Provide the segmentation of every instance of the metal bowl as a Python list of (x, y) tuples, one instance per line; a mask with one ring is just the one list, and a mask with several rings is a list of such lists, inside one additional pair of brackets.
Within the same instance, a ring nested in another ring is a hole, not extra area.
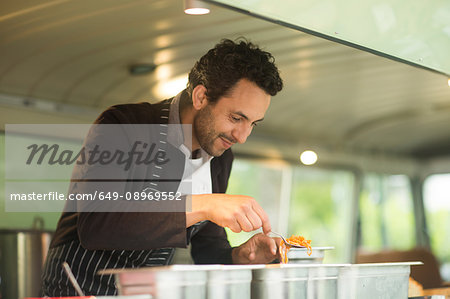
[(311, 255), (307, 255), (307, 249), (305, 248), (291, 248), (287, 254), (288, 258), (288, 263), (291, 264), (301, 264), (306, 263), (310, 264), (312, 263), (316, 264), (318, 263), (322, 263), (325, 255), (325, 251), (334, 249), (334, 247), (312, 247), (312, 251)]

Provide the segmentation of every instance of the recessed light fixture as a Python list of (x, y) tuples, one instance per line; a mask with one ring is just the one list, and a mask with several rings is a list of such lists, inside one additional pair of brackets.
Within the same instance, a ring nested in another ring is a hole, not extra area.
[(316, 163), (318, 159), (318, 157), (316, 153), (314, 151), (310, 150), (305, 150), (300, 156), (300, 161), (305, 165), (312, 165)]
[(198, 0), (184, 0), (184, 11), (186, 14), (193, 15), (202, 15), (207, 14), (210, 12), (209, 5), (206, 3), (202, 1)]
[(131, 75), (145, 75), (151, 73), (155, 70), (157, 66), (155, 64), (149, 63), (137, 63), (139, 64), (134, 64), (129, 66), (129, 71)]

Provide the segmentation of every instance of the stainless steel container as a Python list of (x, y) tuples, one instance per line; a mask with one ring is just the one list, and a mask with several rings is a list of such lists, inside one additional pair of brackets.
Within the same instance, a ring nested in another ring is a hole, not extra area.
[(219, 265), (179, 265), (140, 269), (126, 269), (101, 271), (106, 274), (116, 274), (116, 279), (120, 295), (150, 294), (157, 298), (177, 299), (181, 298), (216, 299), (270, 299), (274, 298), (289, 299), (373, 299), (377, 298), (392, 299), (407, 298), (410, 265), (421, 263), (387, 263), (385, 264), (299, 264), (253, 265), (246, 266), (240, 265), (227, 266)]
[(254, 299), (283, 298), (306, 298), (308, 272), (308, 268), (304, 266), (302, 267), (288, 267), (288, 265), (270, 265), (263, 269), (257, 269), (253, 270), (253, 279), (251, 285), (251, 298)]
[(324, 258), (325, 254), (326, 251), (334, 249), (334, 247), (312, 247), (312, 251), (310, 256), (307, 253), (307, 249), (305, 248), (291, 248), (287, 254), (288, 258), (288, 263), (291, 264), (305, 264), (318, 263), (322, 263)]
[(207, 269), (217, 268), (217, 266), (178, 265), (173, 266), (153, 267), (137, 269), (106, 270), (98, 273), (109, 274), (114, 274), (119, 291), (119, 295), (126, 295), (149, 294), (154, 298), (193, 299), (206, 299), (207, 290), (206, 286), (207, 278)]
[(361, 264), (355, 264), (350, 266), (343, 270), (339, 277), (338, 290), (338, 298), (352, 299), (361, 298), (373, 299), (377, 298), (390, 299), (404, 299), (408, 298), (408, 291), (410, 268), (411, 265), (418, 265), (423, 264), (420, 262), (408, 262), (404, 263), (383, 263)]
[(264, 265), (223, 265), (207, 271), (208, 275), (207, 286), (207, 299), (245, 299), (250, 298), (251, 291), (252, 269), (264, 268)]
[(174, 266), (134, 269), (112, 270), (101, 271), (105, 274), (115, 274), (116, 280), (119, 290), (119, 295), (151, 294), (155, 298), (191, 298), (200, 299), (204, 298), (213, 299), (249, 299), (251, 291), (252, 269), (259, 268), (264, 268), (264, 265), (172, 265)]
[(269, 265), (262, 269), (253, 269), (253, 278), (251, 288), (251, 299), (281, 298), (291, 299), (295, 298), (303, 299), (316, 298), (336, 298), (337, 294), (338, 278), (340, 269), (349, 265), (331, 265), (309, 264), (284, 264), (279, 265)]
[(168, 269), (155, 271), (155, 287), (156, 291), (154, 297), (160, 299), (164, 298), (185, 299), (200, 299), (207, 298), (206, 291), (207, 273), (203, 267), (187, 265), (186, 266), (176, 265), (174, 266), (169, 266)]
[(0, 231), (0, 277), (1, 281), (0, 298), (5, 299), (14, 299), (26, 297), (39, 297), (41, 290), (41, 274), (51, 239), (52, 233), (48, 231), (43, 231), (39, 229), (25, 230), (20, 230), (4, 229)]

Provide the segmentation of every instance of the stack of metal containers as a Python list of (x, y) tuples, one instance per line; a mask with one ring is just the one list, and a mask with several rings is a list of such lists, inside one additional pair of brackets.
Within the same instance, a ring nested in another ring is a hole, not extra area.
[(121, 295), (150, 294), (155, 298), (194, 299), (257, 299), (280, 298), (331, 299), (374, 298), (395, 299), (408, 298), (408, 281), (411, 265), (420, 264), (416, 262), (406, 263), (359, 264), (322, 264), (248, 265), (179, 265), (142, 269), (126, 270), (111, 270), (116, 276), (116, 281)]

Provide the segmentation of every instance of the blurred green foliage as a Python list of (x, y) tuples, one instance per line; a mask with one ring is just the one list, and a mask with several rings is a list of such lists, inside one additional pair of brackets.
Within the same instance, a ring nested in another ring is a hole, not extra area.
[(44, 230), (55, 230), (58, 221), (61, 213), (50, 212), (44, 213), (40, 212), (6, 212), (5, 209), (5, 153), (5, 134), (1, 132), (0, 137), (0, 148), (3, 150), (0, 150), (0, 229), (31, 229), (33, 225), (33, 221), (35, 217), (41, 217), (44, 221)]
[(444, 210), (435, 211), (435, 212), (428, 211), (427, 216), (427, 220), (431, 237), (431, 247), (442, 263), (450, 263), (450, 211), (442, 209)]
[[(288, 166), (293, 170), (291, 195), (288, 211), (279, 211), (280, 202), (282, 171), (286, 165), (275, 165), (253, 161), (237, 159), (234, 164), (227, 193), (232, 194), (242, 194), (252, 196), (258, 201), (269, 215), (273, 229), (277, 231), (277, 221), (282, 215), (286, 215), (285, 221), (288, 228), (288, 237), (292, 234), (301, 235), (312, 240), (313, 246), (334, 246), (335, 250), (328, 252), (326, 258), (326, 262), (343, 262), (345, 258), (345, 252), (349, 244), (349, 240), (350, 218), (348, 214), (350, 210), (353, 184), (353, 176), (350, 172), (322, 170), (309, 167), (296, 167)], [(255, 233), (234, 233), (226, 229), (231, 246), (238, 246), (251, 237)]]
[(361, 245), (362, 250), (375, 252), (387, 248), (392, 249), (403, 250), (412, 249), (415, 245), (415, 229), (413, 203), (410, 184), (408, 178), (402, 175), (389, 175), (369, 174), (365, 176), (364, 187), (360, 197)]
[(427, 178), (424, 183), (424, 202), (428, 231), (430, 236), (431, 248), (438, 258), (441, 264), (447, 264), (447, 271), (442, 273), (444, 277), (447, 281), (450, 281), (450, 174), (436, 174)]
[(312, 239), (311, 246), (333, 246), (335, 249), (326, 253), (324, 261), (329, 263), (332, 262), (347, 262), (348, 257), (346, 256), (350, 243), (350, 219), (349, 214), (351, 209), (353, 181), (353, 176), (350, 172), (330, 170), (324, 170), (307, 167), (294, 167), (293, 184), (289, 212), (289, 225), (288, 234), (302, 235), (308, 239)]
[[(227, 191), (228, 194), (237, 194), (251, 196), (261, 205), (269, 216), (273, 229), (276, 230), (276, 225), (278, 221), (280, 194), (282, 174), (282, 168), (278, 165), (274, 165), (254, 160), (250, 160), (236, 159), (233, 164), (232, 172)], [(257, 232), (248, 232), (235, 233), (228, 229), (226, 229), (229, 241), (232, 246), (238, 246), (246, 241)]]

